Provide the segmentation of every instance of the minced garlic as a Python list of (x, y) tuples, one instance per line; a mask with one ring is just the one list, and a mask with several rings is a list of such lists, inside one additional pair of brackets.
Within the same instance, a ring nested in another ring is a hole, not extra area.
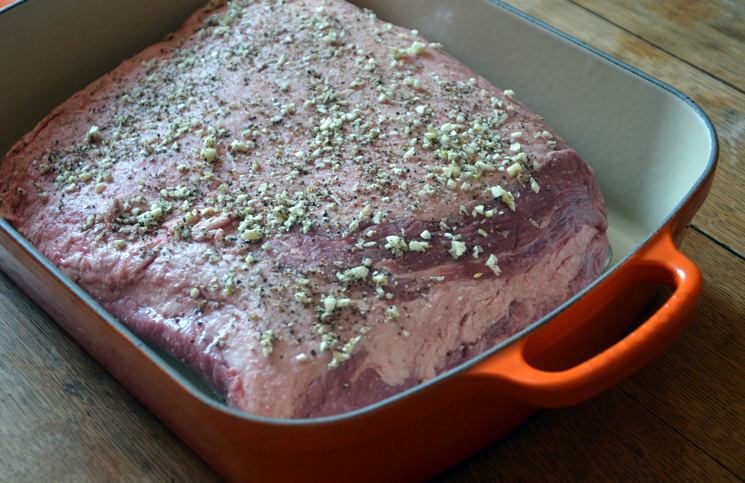
[(453, 240), (451, 243), (451, 247), (449, 250), (449, 252), (454, 259), (456, 259), (463, 255), (466, 252), (467, 248), (465, 243), (459, 241)]
[(217, 151), (213, 148), (204, 148), (200, 153), (201, 158), (210, 163), (214, 163), (216, 160), (218, 155)]
[(496, 256), (492, 254), (489, 258), (486, 263), (486, 266), (489, 268), (498, 276), (501, 274), (501, 269), (497, 266), (498, 260)]
[(512, 211), (515, 211), (516, 207), (514, 197), (510, 192), (506, 191), (500, 186), (495, 186), (491, 188), (492, 197), (497, 198), (501, 198), (501, 200), (507, 204)]
[(93, 125), (86, 134), (85, 137), (85, 142), (89, 144), (93, 143), (94, 142), (99, 139), (100, 135), (100, 132), (98, 126)]
[(531, 176), (530, 180), (531, 184), (531, 190), (536, 193), (537, 193), (540, 191), (540, 187), (536, 181)]
[(392, 305), (388, 307), (387, 311), (390, 317), (393, 318), (398, 318), (400, 315), (400, 311), (396, 305)]
[(262, 352), (263, 356), (268, 358), (273, 352), (273, 345), (272, 345), (274, 338), (274, 334), (273, 330), (268, 330), (261, 333), (261, 339), (259, 344), (262, 348)]

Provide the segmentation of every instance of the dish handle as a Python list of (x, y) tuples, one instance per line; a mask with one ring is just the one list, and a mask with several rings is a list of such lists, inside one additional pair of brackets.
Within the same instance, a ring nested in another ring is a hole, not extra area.
[[(669, 225), (666, 225), (660, 232), (608, 278), (545, 325), (508, 347), (470, 369), (467, 373), (503, 394), (537, 407), (561, 407), (576, 404), (596, 395), (621, 381), (650, 361), (668, 345), (694, 317), (703, 287), (702, 275), (696, 265), (683, 255), (674, 244)], [(586, 324), (602, 323), (602, 317), (592, 317), (628, 289), (642, 283), (664, 284), (674, 288), (674, 292), (668, 301), (643, 324), (614, 344), (596, 355), (566, 370), (552, 371), (538, 369), (529, 363), (526, 354), (534, 339), (542, 337), (540, 332), (553, 324), (574, 323), (574, 330)]]

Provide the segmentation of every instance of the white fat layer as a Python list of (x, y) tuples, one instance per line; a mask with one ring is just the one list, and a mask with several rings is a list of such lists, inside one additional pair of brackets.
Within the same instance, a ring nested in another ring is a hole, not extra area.
[[(370, 367), (379, 374), (383, 382), (392, 386), (400, 385), (412, 377), (426, 380), (435, 377), (446, 361), (448, 352), (457, 351), (459, 346), (476, 343), (481, 335), (496, 321), (514, 331), (522, 328), (517, 321), (507, 319), (511, 303), (521, 303), (524, 310), (522, 320), (533, 320), (542, 317), (546, 306), (557, 306), (573, 294), (569, 284), (578, 275), (586, 258), (587, 248), (598, 232), (595, 228), (585, 227), (558, 250), (550, 253), (529, 270), (506, 279), (500, 277), (485, 281), (460, 280), (436, 285), (431, 296), (432, 303), (420, 300), (400, 304), (401, 311), (411, 315), (405, 324), (409, 337), (399, 336), (400, 328), (394, 323), (383, 324), (371, 332), (371, 339), (364, 344), (372, 348), (356, 372), (357, 377)], [(390, 344), (390, 340), (396, 340), (396, 344)]]

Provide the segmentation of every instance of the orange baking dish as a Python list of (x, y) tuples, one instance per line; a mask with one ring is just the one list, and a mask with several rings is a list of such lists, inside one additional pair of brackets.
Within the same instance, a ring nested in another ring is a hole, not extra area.
[[(663, 350), (694, 316), (703, 285), (699, 269), (677, 250), (688, 224), (709, 192), (718, 154), (716, 135), (706, 115), (682, 94), (506, 6), (487, 0), (379, 0), (358, 2), (386, 20), (417, 29), (498, 86), (519, 90), (521, 100), (554, 127), (594, 169), (609, 208), (609, 235), (614, 253), (609, 269), (598, 281), (542, 320), (471, 361), (417, 387), (366, 408), (339, 416), (306, 420), (282, 420), (256, 417), (229, 408), (190, 372), (131, 333), (49, 263), (5, 221), (0, 220), (0, 267), (147, 407), (229, 481), (421, 481), (440, 472), (481, 449), (531, 416), (538, 408), (571, 405), (598, 394), (634, 372)], [(62, 6), (51, 0), (25, 0), (0, 10), (0, 147), (2, 153), (58, 103), (123, 60), (175, 28), (200, 4), (193, 1), (174, 2), (74, 0)], [(637, 327), (630, 328), (660, 284), (672, 287), (673, 295), (654, 315)]]

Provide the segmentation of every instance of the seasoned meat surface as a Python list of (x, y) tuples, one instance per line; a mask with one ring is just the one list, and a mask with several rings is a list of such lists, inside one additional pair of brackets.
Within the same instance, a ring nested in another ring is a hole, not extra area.
[(332, 415), (360, 408), (416, 385), (480, 353), (538, 320), (594, 280), (604, 268), (607, 246), (605, 205), (592, 171), (543, 120), (514, 99), (513, 91), (500, 91), (415, 32), (380, 22), (373, 14), (341, 1), (234, 2), (213, 12), (197, 11), (173, 37), (142, 52), (67, 100), (13, 147), (0, 166), (0, 213), (58, 267), (126, 325), (199, 371), (234, 407), (254, 414), (282, 418)]

